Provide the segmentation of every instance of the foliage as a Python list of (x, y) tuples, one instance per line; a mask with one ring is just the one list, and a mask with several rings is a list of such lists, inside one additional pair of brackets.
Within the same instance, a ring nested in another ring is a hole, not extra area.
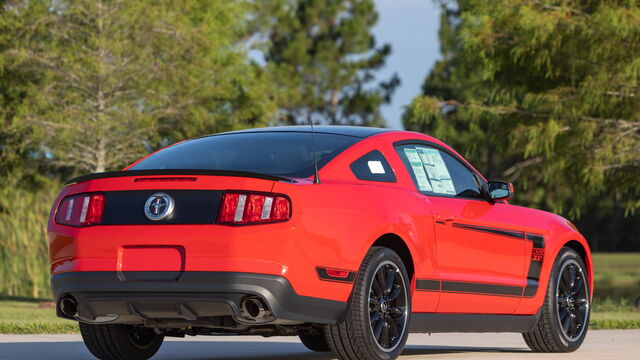
[[(49, 263), (46, 228), (50, 208), (60, 187), (59, 183), (44, 179), (39, 182), (40, 190), (33, 191), (19, 187), (15, 180), (11, 182), (5, 182), (0, 190), (0, 280), (0, 293), (30, 297), (47, 298), (51, 297), (49, 278)], [(21, 179), (23, 176), (13, 176), (11, 179)]]
[[(209, 133), (264, 125), (272, 121), (279, 105), (285, 107), (286, 92), (297, 93), (298, 87), (286, 91), (281, 87), (298, 85), (276, 82), (276, 88), (269, 83), (278, 77), (275, 62), (261, 66), (250, 60), (252, 31), (249, 22), (255, 9), (248, 1), (90, 0), (0, 0), (0, 197), (0, 293), (37, 297), (50, 297), (46, 245), (46, 226), (49, 209), (60, 186), (59, 180), (81, 172), (115, 170), (150, 151), (178, 140)], [(376, 89), (370, 89), (374, 70), (382, 66), (390, 50), (388, 46), (376, 48), (369, 30), (377, 18), (372, 1), (361, 1), (326, 4), (317, 1), (312, 6), (317, 12), (304, 19), (321, 23), (325, 15), (340, 16), (340, 21), (319, 33), (318, 42), (308, 55), (319, 58), (324, 54), (339, 57), (334, 61), (307, 62), (305, 69), (325, 79), (330, 75), (338, 77), (325, 85), (318, 79), (317, 86), (328, 86), (340, 92), (339, 105), (342, 121), (380, 123), (379, 105), (388, 100), (397, 79)], [(315, 24), (291, 28), (297, 38)], [(332, 45), (327, 36), (338, 36), (339, 49)], [(276, 20), (273, 34), (285, 31)], [(277, 0), (270, 2), (274, 9), (284, 9)], [(268, 13), (273, 20), (284, 13)], [(271, 27), (258, 29), (268, 34)], [(294, 13), (288, 13), (289, 20), (294, 21)], [(275, 57), (278, 50), (266, 51)], [(305, 99), (298, 97), (298, 106)]]
[[(517, 159), (507, 153), (509, 148), (501, 135), (502, 119), (491, 114), (474, 112), (472, 108), (458, 106), (475, 101), (491, 101), (485, 89), (490, 85), (480, 77), (478, 66), (465, 62), (460, 46), (460, 40), (456, 25), (459, 21), (460, 11), (442, 5), (439, 31), (441, 54), (441, 59), (437, 61), (424, 81), (422, 91), (423, 95), (414, 99), (403, 116), (405, 129), (426, 133), (444, 140), (472, 161), (482, 172), (488, 178), (502, 177), (504, 170)], [(512, 181), (519, 177), (519, 172), (507, 177)]]
[[(0, 24), (12, 28), (11, 35), (3, 38), (6, 43), (2, 56), (8, 64), (21, 64), (17, 70), (36, 75), (37, 83), (23, 85), (38, 88), (22, 96), (21, 112), (12, 114), (11, 125), (21, 124), (35, 135), (28, 140), (39, 142), (35, 148), (51, 157), (57, 165), (72, 167), (84, 172), (111, 170), (119, 168), (152, 149), (165, 137), (173, 140), (206, 132), (219, 131), (265, 123), (267, 118), (275, 109), (265, 93), (266, 84), (257, 68), (246, 60), (245, 51), (240, 44), (244, 33), (243, 16), (245, 9), (241, 3), (210, 1), (88, 1), (25, 1), (6, 3)], [(7, 82), (12, 81), (11, 73), (0, 75)]]
[(543, 183), (546, 189), (544, 201), (558, 212), (570, 208), (577, 215), (596, 195), (613, 194), (616, 200), (629, 210), (639, 207), (640, 167), (637, 155), (640, 151), (640, 98), (637, 94), (640, 64), (638, 45), (640, 38), (640, 9), (635, 1), (522, 0), (514, 1), (500, 0), (496, 1), (461, 1), (457, 3), (458, 20), (453, 30), (455, 55), (447, 62), (450, 72), (442, 71), (451, 79), (462, 76), (468, 69), (473, 87), (469, 93), (462, 91), (450, 93), (427, 90), (427, 99), (415, 99), (404, 121), (429, 124), (435, 118), (445, 118), (449, 111), (461, 111), (471, 124), (487, 119), (495, 119), (495, 129), (485, 128), (496, 136), (495, 143), (507, 148), (522, 159), (517, 170), (530, 177), (532, 184)]
[(37, 91), (43, 80), (42, 74), (30, 67), (29, 60), (14, 54), (16, 39), (24, 29), (38, 22), (39, 14), (46, 10), (41, 3), (32, 1), (28, 2), (17, 2), (5, 0), (0, 0), (0, 178), (6, 176), (16, 168), (31, 168), (34, 164), (35, 156), (29, 156), (37, 147), (33, 140), (33, 132), (19, 117), (29, 106), (28, 101)]
[(377, 47), (371, 30), (378, 18), (373, 0), (275, 0), (266, 2), (256, 1), (258, 11), (256, 19), (261, 25), (268, 39), (268, 47), (265, 54), (267, 70), (276, 90), (274, 94), (280, 110), (280, 121), (284, 123), (306, 123), (311, 120), (332, 124), (372, 125), (384, 125), (379, 109), (381, 105), (389, 102), (394, 89), (399, 85), (399, 78), (395, 76), (374, 86), (375, 72), (383, 66), (386, 58), (391, 52), (391, 46), (387, 44)]

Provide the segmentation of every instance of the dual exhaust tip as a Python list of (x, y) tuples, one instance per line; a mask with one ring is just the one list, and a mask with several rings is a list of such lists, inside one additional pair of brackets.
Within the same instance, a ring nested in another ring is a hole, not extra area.
[(242, 316), (253, 321), (260, 321), (265, 319), (270, 316), (270, 312), (267, 306), (261, 298), (254, 296), (247, 296), (241, 300), (240, 305), (240, 309)]
[[(247, 296), (240, 301), (240, 310), (243, 317), (253, 321), (259, 321), (264, 320), (270, 316), (270, 312), (266, 304), (261, 298), (254, 296)], [(58, 312), (64, 316), (64, 317), (73, 319), (77, 317), (78, 313), (77, 314), (78, 305), (77, 301), (72, 295), (66, 294), (58, 301), (57, 308)]]
[(76, 300), (73, 296), (69, 295), (64, 295), (59, 301), (57, 306), (59, 314), (61, 314), (65, 317), (70, 318), (76, 318), (77, 314), (77, 309), (78, 305)]

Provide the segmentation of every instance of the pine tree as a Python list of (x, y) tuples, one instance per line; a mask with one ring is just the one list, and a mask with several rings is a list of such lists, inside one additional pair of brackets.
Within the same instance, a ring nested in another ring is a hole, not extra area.
[(377, 46), (371, 30), (378, 18), (373, 0), (275, 0), (266, 2), (256, 2), (259, 9), (257, 19), (268, 39), (268, 45), (265, 55), (267, 72), (275, 86), (274, 97), (280, 109), (279, 121), (283, 123), (306, 123), (313, 118), (316, 122), (332, 124), (383, 125), (384, 121), (380, 113), (380, 105), (388, 103), (400, 79), (394, 75), (391, 79), (376, 84), (375, 72), (382, 67), (391, 51), (391, 45)]
[[(481, 114), (477, 116), (468, 113), (465, 108), (459, 108), (457, 105), (478, 99), (486, 103), (492, 101), (485, 91), (487, 84), (479, 77), (477, 65), (465, 63), (456, 24), (459, 22), (460, 9), (464, 9), (464, 3), (454, 8), (443, 5), (441, 11), (439, 36), (441, 53), (441, 59), (436, 62), (425, 80), (422, 89), (422, 96), (415, 98), (403, 116), (405, 129), (429, 134), (446, 142), (465, 156), (488, 178), (498, 178), (503, 175), (505, 144), (502, 137), (495, 136), (500, 128), (500, 119), (489, 114)], [(431, 111), (434, 107), (440, 111), (436, 114)]]
[(468, 95), (435, 93), (415, 99), (407, 115), (406, 122), (426, 123), (437, 119), (444, 120), (449, 112), (464, 113), (472, 122), (491, 117), (496, 125), (491, 131), (498, 145), (506, 141), (510, 149), (522, 157), (515, 170), (540, 179), (548, 203), (556, 210), (573, 210), (574, 215), (593, 198), (602, 194), (614, 194), (617, 200), (630, 210), (639, 206), (640, 174), (640, 96), (637, 96), (640, 64), (640, 9), (636, 1), (545, 1), (530, 0), (514, 1), (501, 0), (497, 1), (462, 1), (458, 3), (459, 21), (455, 29), (459, 63), (453, 65), (460, 76), (468, 69), (480, 88), (472, 88)]
[(0, 178), (4, 178), (10, 174), (21, 171), (23, 167), (30, 169), (38, 166), (37, 157), (38, 144), (33, 141), (33, 131), (21, 119), (21, 115), (30, 107), (29, 99), (38, 92), (45, 79), (40, 72), (33, 69), (33, 62), (24, 53), (20, 43), (31, 41), (37, 41), (42, 40), (41, 28), (37, 25), (42, 16), (47, 14), (48, 10), (45, 4), (41, 2), (0, 0)]
[(265, 80), (260, 78), (257, 67), (248, 62), (241, 44), (246, 9), (237, 2), (199, 1), (141, 1), (109, 0), (45, 1), (22, 1), (22, 3), (44, 3), (49, 11), (41, 14), (35, 23), (42, 34), (41, 38), (19, 44), (19, 53), (34, 66), (30, 70), (40, 72), (45, 79), (38, 92), (29, 97), (30, 106), (20, 118), (23, 123), (35, 130), (34, 135), (56, 164), (85, 172), (117, 169), (156, 147), (161, 140), (174, 141), (184, 137), (266, 123), (267, 118), (275, 109), (267, 96)]

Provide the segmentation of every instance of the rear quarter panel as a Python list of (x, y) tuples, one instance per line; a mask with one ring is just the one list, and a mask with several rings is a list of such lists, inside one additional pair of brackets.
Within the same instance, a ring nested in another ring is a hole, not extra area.
[[(402, 238), (411, 253), (415, 269), (412, 286), (414, 290), (416, 277), (434, 278), (436, 272), (433, 266), (435, 253), (434, 231), (432, 214), (427, 202), (416, 190), (393, 146), (393, 141), (405, 139), (404, 133), (386, 133), (363, 140), (342, 153), (320, 171), (321, 184), (299, 184), (275, 183), (274, 191), (288, 194), (292, 198), (296, 222), (305, 238), (303, 243), (295, 252), (309, 263), (303, 278), (316, 275), (311, 272), (315, 266), (326, 266), (357, 271), (368, 250), (384, 234), (394, 234)], [(397, 179), (395, 183), (365, 181), (357, 179), (350, 170), (351, 163), (372, 150), (380, 150), (394, 170)], [(342, 298), (347, 299), (353, 285), (329, 283), (325, 281), (301, 281), (298, 289), (304, 294), (313, 294), (319, 289), (339, 293)], [(414, 291), (413, 310), (418, 312), (435, 310), (440, 295)]]
[[(304, 295), (318, 294), (318, 289), (323, 288), (330, 293), (334, 292), (346, 301), (350, 293), (352, 285), (309, 280), (318, 280), (314, 270), (316, 266), (344, 269), (358, 271), (365, 254), (377, 239), (386, 234), (396, 234), (404, 240), (412, 255), (417, 272), (430, 271), (423, 266), (431, 262), (426, 259), (433, 253), (424, 249), (426, 244), (420, 241), (422, 234), (433, 234), (432, 222), (424, 202), (419, 201), (415, 194), (406, 191), (367, 185), (333, 184), (311, 185), (290, 189), (283, 189), (288, 185), (278, 183), (274, 190), (289, 194), (294, 204), (294, 214), (298, 239), (295, 246), (281, 250), (292, 253), (287, 257), (297, 257), (301, 263), (308, 265), (298, 268), (299, 274), (291, 274), (297, 292)], [(398, 204), (402, 204), (402, 212), (398, 208)]]

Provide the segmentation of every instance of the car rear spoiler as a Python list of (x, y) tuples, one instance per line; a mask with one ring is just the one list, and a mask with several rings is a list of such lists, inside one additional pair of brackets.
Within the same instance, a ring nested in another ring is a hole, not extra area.
[(218, 170), (201, 170), (179, 169), (160, 169), (156, 170), (128, 170), (105, 172), (93, 173), (80, 176), (69, 179), (64, 185), (69, 185), (96, 179), (137, 176), (166, 175), (198, 175), (217, 176), (240, 177), (246, 177), (253, 178), (276, 181), (295, 182), (293, 179), (286, 177), (242, 171)]

